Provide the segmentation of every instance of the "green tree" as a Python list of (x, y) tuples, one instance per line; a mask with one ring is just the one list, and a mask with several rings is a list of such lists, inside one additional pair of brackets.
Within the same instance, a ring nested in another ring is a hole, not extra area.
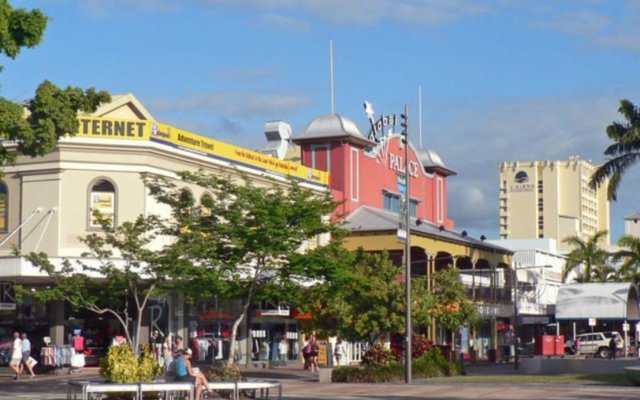
[(584, 240), (578, 236), (569, 236), (562, 241), (573, 248), (567, 255), (566, 265), (562, 273), (562, 281), (565, 282), (570, 272), (578, 269), (582, 266), (585, 266), (576, 279), (576, 281), (585, 283), (592, 282), (594, 277), (594, 272), (599, 271), (597, 278), (601, 278), (606, 266), (609, 255), (605, 250), (600, 247), (598, 242), (609, 233), (605, 230), (601, 230)]
[[(60, 89), (50, 82), (45, 80), (36, 90), (35, 96), (24, 104), (17, 104), (0, 96), (0, 139), (16, 143), (18, 152), (30, 156), (41, 156), (51, 151), (56, 145), (59, 138), (65, 135), (73, 135), (77, 131), (78, 123), (76, 119), (78, 112), (94, 112), (99, 104), (110, 100), (109, 93), (102, 91), (97, 91), (93, 88), (86, 90), (70, 87)], [(42, 40), (47, 23), (47, 17), (38, 9), (28, 11), (21, 8), (15, 9), (5, 0), (0, 0), (0, 53), (14, 60), (23, 48), (31, 48), (37, 46)], [(14, 162), (17, 155), (15, 146), (0, 146), (0, 165)]]
[(622, 249), (613, 254), (612, 258), (615, 263), (619, 262), (618, 277), (620, 281), (636, 283), (635, 284), (640, 286), (640, 238), (630, 235), (623, 235), (618, 240), (618, 244)]
[[(402, 332), (405, 328), (405, 285), (403, 279), (404, 268), (394, 265), (386, 252), (378, 253), (367, 253), (361, 249), (344, 255), (349, 258), (348, 264), (353, 266), (330, 284), (315, 287), (308, 299), (311, 305), (307, 305), (313, 316), (312, 326), (325, 334), (341, 336), (351, 341), (376, 341), (396, 332)], [(413, 278), (412, 283), (412, 317), (415, 323), (424, 325), (429, 322), (430, 295), (424, 278)]]
[[(247, 176), (237, 179), (200, 172), (179, 172), (181, 182), (173, 182), (157, 177), (148, 177), (147, 184), (152, 195), (162, 204), (168, 205), (172, 213), (171, 223), (165, 233), (176, 238), (172, 248), (175, 255), (172, 275), (177, 288), (183, 292), (188, 301), (208, 299), (215, 294), (223, 298), (239, 301), (241, 305), (231, 329), (231, 348), (234, 348), (237, 332), (251, 305), (259, 301), (283, 302), (293, 304), (303, 298), (306, 287), (314, 282), (325, 281), (337, 273), (342, 261), (336, 258), (340, 244), (334, 241), (325, 246), (314, 246), (319, 235), (337, 234), (339, 230), (328, 218), (336, 206), (329, 191), (318, 193), (304, 187), (292, 178), (286, 186), (273, 180), (256, 185)], [(197, 187), (209, 194), (197, 202), (189, 192), (178, 185)], [(228, 365), (233, 362), (233, 352), (229, 352)]]
[(433, 299), (435, 309), (433, 312), (437, 326), (445, 327), (454, 331), (468, 323), (475, 324), (479, 319), (479, 315), (474, 304), (469, 300), (466, 289), (460, 278), (459, 270), (452, 265), (439, 271), (434, 274)]
[(150, 245), (158, 235), (162, 226), (162, 221), (156, 216), (140, 216), (133, 222), (126, 222), (114, 228), (110, 220), (96, 215), (100, 219), (103, 231), (99, 233), (93, 233), (79, 239), (88, 247), (88, 251), (82, 254), (83, 258), (73, 262), (65, 258), (60, 265), (55, 265), (45, 253), (30, 253), (25, 257), (32, 263), (53, 278), (56, 283), (49, 289), (29, 293), (38, 301), (45, 302), (56, 300), (66, 300), (77, 309), (86, 309), (100, 315), (111, 315), (117, 319), (133, 349), (138, 350), (141, 338), (139, 334), (144, 313), (150, 298), (159, 295), (168, 285), (166, 277), (173, 260), (173, 254), (166, 249), (153, 249)]
[(620, 183), (623, 173), (631, 166), (637, 163), (640, 156), (640, 110), (630, 101), (625, 99), (620, 102), (619, 112), (624, 118), (625, 122), (614, 122), (606, 128), (606, 134), (613, 143), (607, 147), (603, 154), (608, 157), (607, 161), (595, 170), (590, 179), (590, 186), (595, 189), (604, 183), (609, 177), (607, 192), (609, 200), (616, 200), (617, 194), (617, 189)]

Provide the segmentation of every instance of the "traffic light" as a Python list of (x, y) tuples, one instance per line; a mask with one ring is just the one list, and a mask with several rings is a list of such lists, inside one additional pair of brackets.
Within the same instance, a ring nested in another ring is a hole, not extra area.
[(402, 128), (401, 133), (401, 142), (404, 144), (408, 143), (407, 142), (408, 130), (408, 106), (406, 105), (405, 104), (404, 111), (400, 116), (401, 118), (401, 122), (400, 124)]

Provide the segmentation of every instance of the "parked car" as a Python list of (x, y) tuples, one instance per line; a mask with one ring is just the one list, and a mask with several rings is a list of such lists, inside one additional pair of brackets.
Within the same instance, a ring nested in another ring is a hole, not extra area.
[[(617, 331), (608, 331), (604, 332), (597, 332), (580, 334), (576, 336), (576, 340), (580, 339), (580, 354), (592, 354), (595, 356), (602, 358), (608, 358), (610, 353), (609, 344), (611, 338), (614, 337), (616, 342), (616, 348), (619, 350), (624, 348), (624, 341), (621, 336)], [(565, 353), (570, 354), (576, 354), (575, 341), (570, 339), (565, 342)]]

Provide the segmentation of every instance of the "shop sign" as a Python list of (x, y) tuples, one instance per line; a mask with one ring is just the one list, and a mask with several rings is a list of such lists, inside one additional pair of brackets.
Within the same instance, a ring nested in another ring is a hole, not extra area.
[(369, 120), (371, 128), (368, 135), (368, 139), (376, 142), (379, 142), (383, 135), (379, 133), (381, 132), (385, 126), (391, 125), (396, 126), (397, 118), (395, 114), (389, 115), (384, 115), (380, 116), (378, 120), (375, 120), (373, 107), (371, 103), (365, 100), (364, 104), (364, 108)]
[(512, 316), (514, 311), (513, 306), (502, 304), (476, 304), (477, 309), (479, 313), (482, 317), (508, 317)]
[(115, 194), (112, 192), (91, 192), (91, 208), (92, 212), (91, 221), (91, 227), (101, 227), (101, 225), (93, 214), (94, 210), (98, 211), (102, 216), (110, 220), (110, 222), (113, 222), (113, 217), (115, 213)]
[(206, 157), (260, 170), (290, 176), (297, 179), (324, 186), (328, 185), (328, 173), (310, 168), (295, 162), (283, 160), (216, 140), (165, 124), (153, 121), (133, 120), (83, 116), (78, 118), (79, 126), (75, 136), (86, 138), (141, 140), (148, 141), (186, 151)]
[(10, 281), (0, 281), (0, 310), (16, 310), (16, 308), (14, 282)]
[[(406, 173), (406, 164), (404, 160), (404, 157), (390, 153), (389, 156), (389, 162), (388, 167), (392, 170), (399, 173), (404, 174)], [(409, 175), (415, 177), (419, 177), (419, 164), (414, 161), (409, 161)]]

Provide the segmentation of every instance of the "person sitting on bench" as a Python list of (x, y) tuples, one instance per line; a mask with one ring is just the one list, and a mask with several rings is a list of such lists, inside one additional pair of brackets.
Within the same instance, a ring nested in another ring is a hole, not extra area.
[(197, 371), (192, 368), (190, 360), (192, 353), (191, 349), (187, 349), (185, 350), (178, 350), (179, 357), (175, 360), (175, 367), (176, 381), (189, 382), (193, 384), (195, 389), (195, 399), (200, 399), (204, 388), (210, 392), (212, 391), (203, 373), (198, 370)]

